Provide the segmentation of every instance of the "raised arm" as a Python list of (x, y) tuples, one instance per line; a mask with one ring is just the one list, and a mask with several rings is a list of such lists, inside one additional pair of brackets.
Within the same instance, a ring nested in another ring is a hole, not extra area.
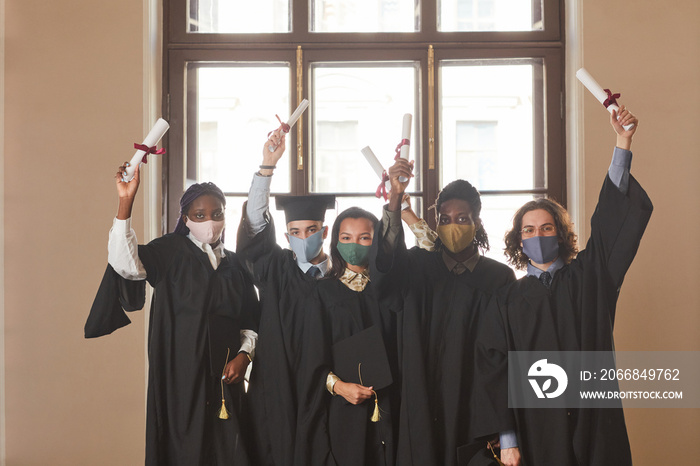
[(115, 176), (119, 201), (117, 215), (109, 234), (108, 249), (108, 262), (117, 273), (122, 277), (129, 280), (141, 280), (147, 277), (145, 268), (138, 255), (138, 243), (135, 233), (131, 227), (131, 217), (134, 200), (140, 184), (140, 170), (137, 166), (133, 178), (128, 182), (121, 181), (129, 162), (120, 166)]
[[(275, 130), (270, 135), (267, 141), (264, 143), (262, 151), (262, 161), (259, 171), (255, 173), (249, 192), (248, 201), (246, 204), (247, 233), (249, 237), (253, 237), (264, 229), (267, 224), (267, 219), (266, 217), (269, 206), (269, 202), (271, 178), (277, 165), (285, 150), (285, 134), (279, 130)], [(270, 151), (270, 147), (276, 147), (275, 151)]]

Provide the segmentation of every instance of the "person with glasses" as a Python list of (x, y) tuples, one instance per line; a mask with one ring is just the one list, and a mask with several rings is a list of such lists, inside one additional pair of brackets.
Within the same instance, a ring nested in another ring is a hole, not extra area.
[(218, 465), (223, 464), (252, 465), (250, 427), (243, 379), (256, 344), (259, 315), (258, 301), (251, 278), (234, 253), (225, 249), (223, 243), (226, 198), (214, 183), (197, 183), (187, 188), (180, 201), (181, 213), (174, 231), (143, 245), (137, 245), (137, 238), (131, 227), (131, 212), (140, 181), (138, 166), (132, 181), (123, 182), (126, 164), (119, 167), (115, 177), (119, 200), (118, 212), (109, 235), (108, 250), (108, 266), (85, 326), (85, 338), (101, 337), (131, 322), (124, 312), (138, 310), (144, 306), (146, 281), (153, 287), (148, 338), (148, 375), (145, 465)]
[[(511, 264), (528, 274), (502, 290), (493, 298), (485, 321), (478, 335), (476, 360), (479, 390), (474, 402), (481, 415), (480, 435), (501, 431), (501, 460), (507, 465), (522, 465), (631, 465), (631, 453), (622, 408), (597, 409), (585, 408), (508, 409), (507, 360), (509, 351), (614, 351), (613, 332), (618, 294), (626, 273), (634, 259), (653, 209), (652, 203), (644, 190), (630, 172), (632, 138), (638, 127), (638, 119), (622, 105), (619, 112), (613, 112), (610, 122), (616, 134), (616, 145), (591, 223), (591, 235), (584, 250), (577, 251), (577, 237), (567, 211), (552, 199), (536, 199), (525, 204), (514, 215), (512, 228), (505, 236), (506, 254)], [(518, 448), (504, 448), (504, 439), (515, 429)], [(634, 123), (629, 130), (622, 127)]]

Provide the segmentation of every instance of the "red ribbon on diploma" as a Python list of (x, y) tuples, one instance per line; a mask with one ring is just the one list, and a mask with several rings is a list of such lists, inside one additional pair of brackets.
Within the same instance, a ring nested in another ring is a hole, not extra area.
[(160, 155), (165, 154), (166, 152), (165, 148), (157, 149), (156, 150), (156, 146), (149, 147), (149, 146), (142, 144), (134, 143), (134, 147), (135, 149), (144, 151), (145, 153), (142, 159), (142, 163), (147, 163), (147, 157), (149, 154)]
[[(388, 193), (386, 189), (386, 182), (390, 180), (390, 178), (387, 172), (383, 170), (381, 182), (374, 195), (378, 198), (383, 197), (386, 202), (388, 199)], [(402, 139), (395, 149), (396, 154), (394, 160), (400, 159), (400, 151), (402, 146), (406, 145), (410, 145), (410, 139)]]
[(618, 105), (616, 99), (622, 96), (618, 93), (613, 94), (608, 88), (603, 90), (607, 93), (608, 97), (603, 103), (604, 107), (607, 108), (611, 105)]
[[(289, 133), (289, 132), (291, 128), (288, 124), (283, 122), (277, 114), (276, 113), (276, 117), (280, 123), (280, 127), (277, 129), (281, 129), (284, 133)], [(269, 137), (274, 131), (270, 131), (267, 136)]]
[(375, 193), (375, 197), (379, 198), (383, 197), (386, 202), (388, 199), (388, 193), (386, 190), (386, 182), (389, 181), (389, 176), (387, 172), (383, 170), (381, 182)]
[(410, 145), (410, 140), (408, 139), (402, 139), (395, 149), (396, 154), (395, 159), (396, 161), (400, 156), (400, 151), (402, 146), (406, 145)]

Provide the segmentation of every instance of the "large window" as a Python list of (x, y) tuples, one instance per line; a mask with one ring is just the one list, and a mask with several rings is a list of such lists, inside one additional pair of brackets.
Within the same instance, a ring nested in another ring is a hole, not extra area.
[[(403, 114), (413, 114), (410, 156), (415, 162), (415, 176), (409, 187), (415, 211), (434, 225), (434, 212), (428, 210), (442, 186), (457, 178), (469, 179), (482, 193), (484, 209), (482, 215), (492, 243), (491, 256), (502, 260), (502, 236), (515, 209), (530, 198), (548, 195), (566, 203), (562, 110), (563, 94), (563, 49), (559, 0), (260, 0), (245, 3), (226, 0), (165, 0), (164, 115), (170, 122), (165, 190), (167, 227), (170, 231), (176, 221), (180, 194), (193, 182), (215, 181), (229, 198), (227, 221), (230, 229), (236, 229), (252, 176), (262, 159), (261, 148), (269, 131), (279, 126), (275, 114), (285, 120), (303, 98), (310, 99), (311, 106), (288, 136), (287, 151), (273, 176), (273, 194), (336, 193), (339, 211), (356, 204), (380, 215), (382, 203), (374, 195), (380, 180), (359, 151), (369, 145), (385, 167), (391, 166), (401, 135)], [(283, 218), (273, 205), (273, 214), (283, 233)], [(228, 234), (227, 247), (234, 248), (235, 234)]]

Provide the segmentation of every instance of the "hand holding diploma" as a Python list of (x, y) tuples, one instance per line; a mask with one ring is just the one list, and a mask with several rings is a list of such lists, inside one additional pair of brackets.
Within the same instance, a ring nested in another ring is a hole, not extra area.
[[(377, 176), (380, 180), (380, 184), (375, 194), (377, 198), (383, 197), (385, 201), (388, 199), (388, 194), (391, 190), (391, 184), (388, 174), (374, 153), (369, 146), (365, 146), (361, 151)], [(402, 210), (410, 207), (409, 203), (403, 202), (402, 205)]]
[(156, 145), (167, 131), (169, 128), (169, 124), (161, 118), (159, 118), (144, 140), (142, 144), (134, 144), (134, 146), (137, 150), (131, 160), (126, 166), (125, 175), (124, 173), (123, 181), (128, 182), (132, 179), (137, 166), (141, 163), (146, 163), (148, 154), (165, 154), (165, 149), (156, 150)]
[[(593, 77), (589, 74), (585, 68), (581, 68), (576, 72), (576, 76), (581, 82), (593, 95), (602, 105), (606, 107), (611, 114), (615, 111), (619, 110), (616, 99), (620, 97), (620, 93), (614, 94), (608, 89), (603, 89)], [(633, 126), (625, 125), (625, 130), (629, 130)]]
[[(299, 105), (291, 115), (286, 123), (282, 122), (278, 115), (275, 115), (280, 122), (280, 126), (277, 130), (286, 133), (288, 133), (298, 120), (306, 109), (309, 107), (309, 102), (307, 99), (303, 99)], [(276, 146), (267, 146), (271, 153), (276, 150)]]
[[(413, 161), (408, 161), (402, 158), (398, 158), (389, 170), (389, 179), (391, 183), (391, 188), (388, 211), (396, 211), (400, 210), (404, 192), (413, 174), (412, 174), (414, 163)], [(400, 180), (405, 179), (405, 181)]]
[(131, 217), (134, 200), (140, 184), (140, 175), (139, 164), (136, 165), (132, 174), (132, 179), (128, 182), (124, 181), (129, 162), (126, 162), (118, 168), (115, 177), (119, 200), (117, 216), (117, 219), (125, 220)]
[(268, 176), (272, 175), (277, 163), (284, 153), (286, 146), (286, 135), (280, 128), (270, 133), (267, 140), (264, 144), (262, 152), (263, 160), (259, 172), (262, 176)]
[(619, 111), (613, 110), (610, 117), (610, 122), (617, 135), (616, 146), (622, 149), (630, 150), (632, 138), (638, 127), (638, 120), (624, 105), (620, 105)]

